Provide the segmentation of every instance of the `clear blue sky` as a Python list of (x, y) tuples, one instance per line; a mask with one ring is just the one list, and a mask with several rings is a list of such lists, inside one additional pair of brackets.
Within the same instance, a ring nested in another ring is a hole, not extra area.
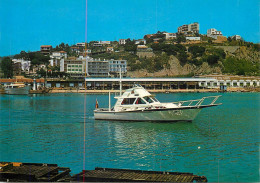
[(50, 45), (55, 46), (62, 42), (67, 43), (70, 45), (79, 42), (95, 40), (117, 40), (121, 38), (127, 38), (136, 39), (141, 38), (146, 34), (154, 33), (158, 31), (177, 32), (177, 27), (188, 23), (199, 22), (200, 26), (200, 33), (205, 34), (208, 28), (215, 28), (221, 31), (225, 36), (240, 35), (247, 41), (256, 42), (260, 42), (259, 17), (260, 0), (154, 0), (88, 0), (87, 5), (87, 27), (86, 24), (86, 0), (0, 0), (0, 56), (5, 56), (18, 53), (22, 50), (27, 51), (35, 51), (39, 50), (41, 45)]

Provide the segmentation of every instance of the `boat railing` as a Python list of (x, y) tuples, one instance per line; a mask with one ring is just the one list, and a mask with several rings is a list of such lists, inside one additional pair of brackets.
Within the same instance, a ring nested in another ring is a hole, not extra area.
[[(192, 100), (183, 101), (173, 102), (171, 103), (178, 105), (180, 107), (186, 107), (188, 106), (193, 107), (205, 105), (221, 105), (219, 104), (215, 104), (215, 103), (221, 95), (217, 95), (219, 96), (210, 96), (204, 97), (200, 99)], [(206, 101), (207, 99), (207, 103)]]

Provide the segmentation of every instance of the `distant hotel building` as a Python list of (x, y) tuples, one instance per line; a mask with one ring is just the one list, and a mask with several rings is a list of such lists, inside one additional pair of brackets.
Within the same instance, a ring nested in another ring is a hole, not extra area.
[(76, 78), (74, 77), (80, 78), (84, 77), (86, 71), (87, 76), (98, 77), (108, 77), (111, 75), (118, 75), (120, 71), (120, 67), (121, 68), (121, 72), (124, 76), (125, 75), (127, 71), (127, 61), (125, 60), (108, 60), (94, 59), (88, 56), (86, 57), (81, 56), (77, 58), (75, 57), (70, 57), (67, 59), (62, 59), (59, 61), (60, 67), (60, 72), (64, 72), (70, 74), (70, 76)]
[(121, 72), (123, 75), (126, 74), (127, 70), (127, 61), (125, 60), (103, 60), (103, 61), (99, 59), (88, 59), (87, 64), (88, 75), (90, 76), (97, 77), (107, 77), (111, 75), (117, 75), (120, 73), (120, 69), (121, 67)]
[(178, 28), (178, 33), (190, 34), (190, 33), (192, 34), (199, 33), (199, 23), (195, 22), (196, 23), (186, 24), (179, 27)]

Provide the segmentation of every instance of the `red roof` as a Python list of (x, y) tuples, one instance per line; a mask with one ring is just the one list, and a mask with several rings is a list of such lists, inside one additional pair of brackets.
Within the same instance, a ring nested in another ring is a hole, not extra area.
[(53, 47), (50, 45), (41, 45), (41, 47)]

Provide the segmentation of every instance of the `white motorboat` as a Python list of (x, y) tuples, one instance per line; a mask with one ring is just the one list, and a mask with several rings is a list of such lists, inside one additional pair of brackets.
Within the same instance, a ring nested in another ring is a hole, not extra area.
[(30, 86), (31, 85), (27, 85), (23, 83), (18, 82), (14, 82), (14, 83), (9, 84), (11, 85), (6, 85), (4, 89), (6, 94), (22, 95), (24, 95), (29, 94)]
[(176, 102), (164, 103), (159, 102), (158, 100), (140, 85), (136, 85), (132, 88), (128, 89), (121, 95), (121, 89), (120, 92), (120, 96), (116, 97), (117, 101), (112, 109), (110, 106), (110, 93), (109, 96), (109, 108), (97, 108), (98, 106), (97, 104), (94, 113), (94, 118), (97, 120), (137, 121), (162, 121), (166, 122), (173, 121), (191, 121), (195, 118), (202, 108), (211, 107), (221, 105), (221, 103), (217, 104), (215, 103), (220, 96), (210, 96), (195, 100), (180, 101)]

